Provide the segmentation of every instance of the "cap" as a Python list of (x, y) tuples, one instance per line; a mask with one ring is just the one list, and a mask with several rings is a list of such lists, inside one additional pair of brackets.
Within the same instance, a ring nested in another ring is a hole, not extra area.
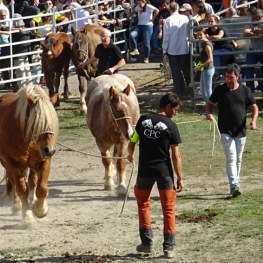
[(192, 10), (192, 8), (190, 4), (184, 3), (186, 4), (183, 4), (179, 10), (180, 11)]

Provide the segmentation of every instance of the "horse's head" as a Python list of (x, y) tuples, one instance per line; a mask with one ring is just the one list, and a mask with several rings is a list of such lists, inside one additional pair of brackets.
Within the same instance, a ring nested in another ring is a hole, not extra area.
[(88, 52), (89, 44), (88, 37), (86, 36), (85, 31), (77, 31), (72, 27), (71, 29), (73, 37), (73, 44), (72, 49), (76, 58), (78, 62), (82, 62), (86, 61), (89, 57), (89, 50)]
[(16, 112), (16, 116), (20, 118), (20, 122), (21, 130), (25, 135), (25, 139), (31, 141), (31, 146), (36, 145), (41, 154), (44, 159), (51, 158), (56, 150), (56, 139), (58, 135), (58, 121), (56, 112), (49, 98), (41, 88), (37, 86), (26, 86), (28, 87), (19, 90), (18, 95), (17, 105)]
[(122, 91), (118, 91), (118, 89), (112, 86), (110, 87), (109, 92), (109, 105), (112, 116), (116, 126), (121, 129), (122, 133), (128, 141), (131, 137), (133, 133), (132, 118), (132, 113), (133, 107), (132, 102), (129, 98), (130, 92), (131, 92), (131, 88), (129, 84), (128, 84), (126, 88)]

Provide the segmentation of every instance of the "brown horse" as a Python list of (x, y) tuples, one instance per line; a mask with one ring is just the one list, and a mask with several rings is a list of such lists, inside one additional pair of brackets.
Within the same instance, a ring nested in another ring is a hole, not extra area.
[[(31, 227), (35, 222), (33, 213), (38, 217), (44, 217), (48, 211), (48, 206), (46, 200), (48, 193), (48, 186), (47, 184), (50, 171), (51, 158), (55, 152), (56, 143), (56, 139), (58, 135), (58, 121), (56, 112), (50, 100), (41, 87), (37, 86), (28, 86), (19, 90), (18, 93), (7, 93), (0, 97), (0, 159), (1, 163), (6, 170), (7, 185), (5, 195), (10, 194), (11, 188), (13, 193), (12, 200), (12, 210), (15, 215), (22, 207), (22, 219), (26, 227)], [(28, 185), (24, 182), (29, 168)]]
[[(57, 33), (52, 33), (47, 35), (44, 42), (39, 42), (43, 48), (42, 59), (42, 67), (45, 79), (46, 79), (46, 84), (49, 90), (49, 96), (52, 97), (54, 93), (58, 93), (59, 88), (60, 84), (60, 78), (63, 71), (64, 81), (64, 90), (63, 94), (64, 98), (68, 98), (69, 92), (68, 87), (69, 64), (71, 56), (71, 49), (70, 45), (71, 41), (70, 37), (64, 32)], [(57, 96), (57, 105), (59, 105), (59, 96)]]
[(84, 69), (78, 68), (78, 64), (85, 61), (94, 55), (97, 46), (101, 41), (100, 37), (100, 33), (103, 28), (95, 24), (90, 24), (77, 31), (72, 27), (71, 29), (73, 37), (74, 37), (73, 41), (72, 52), (72, 60), (76, 68), (76, 72), (78, 76), (79, 83), (80, 101), (80, 114), (86, 114), (87, 108), (85, 103), (86, 83), (91, 80), (91, 78), (98, 76), (97, 68), (98, 70), (98, 64), (96, 60), (96, 62), (86, 66)]
[[(133, 133), (134, 127), (140, 115), (138, 102), (134, 85), (132, 81), (126, 76), (119, 74), (114, 74), (112, 75), (101, 75), (93, 80), (88, 87), (86, 96), (87, 112), (87, 124), (96, 140), (97, 145), (100, 151), (102, 156), (110, 156), (110, 147), (114, 145), (114, 156), (121, 157), (127, 157), (127, 148), (130, 137)], [(105, 168), (105, 182), (104, 186), (105, 190), (114, 190), (114, 178), (116, 171), (111, 159), (103, 158), (102, 161)], [(125, 171), (126, 159), (119, 159), (116, 163), (119, 181), (118, 190), (118, 195), (121, 197), (126, 194)]]

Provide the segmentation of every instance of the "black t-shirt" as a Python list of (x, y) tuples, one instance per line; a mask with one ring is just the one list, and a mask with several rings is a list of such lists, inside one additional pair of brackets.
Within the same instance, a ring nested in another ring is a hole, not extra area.
[(170, 156), (170, 146), (181, 143), (181, 139), (177, 125), (166, 116), (155, 113), (145, 115), (141, 116), (137, 123), (136, 127), (136, 131), (140, 137), (139, 141), (139, 148), (140, 150), (139, 157), (138, 176), (143, 177), (162, 177), (169, 176), (173, 177), (173, 171)]
[[(106, 70), (116, 65), (123, 57), (120, 50), (118, 46), (117, 46), (111, 42), (107, 48), (104, 48), (104, 47), (102, 43), (97, 46), (94, 56), (98, 59), (99, 59), (98, 66), (98, 71), (99, 75), (103, 73)], [(113, 72), (116, 73), (117, 73), (117, 71)]]
[[(28, 32), (17, 32), (12, 34), (12, 41), (14, 42), (18, 42), (25, 41), (25, 43), (20, 44), (12, 46), (12, 50), (13, 54), (20, 54), (30, 52), (31, 50), (30, 33)], [(26, 55), (22, 55), (24, 56), (16, 57), (17, 58), (25, 58), (28, 56)]]
[(232, 91), (228, 88), (226, 84), (222, 84), (224, 85), (217, 86), (210, 97), (210, 101), (214, 103), (218, 103), (218, 107), (219, 111), (218, 116), (218, 126), (220, 133), (230, 134), (233, 137), (241, 138), (246, 136), (246, 108), (254, 104), (255, 104), (255, 100), (249, 88), (241, 84), (240, 83), (238, 88)]
[[(24, 17), (37, 15), (40, 11), (40, 9), (38, 7), (34, 6), (30, 6), (26, 8), (25, 8), (22, 13), (23, 18)], [(30, 18), (28, 19), (24, 19), (25, 26), (28, 28), (30, 28), (30, 23), (29, 25), (30, 21), (34, 18)]]

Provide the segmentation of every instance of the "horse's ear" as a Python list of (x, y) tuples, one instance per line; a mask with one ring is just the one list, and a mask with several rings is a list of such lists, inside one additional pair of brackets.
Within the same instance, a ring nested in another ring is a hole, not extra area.
[(71, 26), (71, 31), (73, 36), (75, 36), (76, 30), (72, 27)]
[(34, 101), (34, 99), (30, 96), (28, 92), (26, 92), (26, 96), (28, 103), (30, 107), (33, 105)]
[(44, 48), (46, 48), (46, 46), (44, 42), (40, 41), (40, 45)]
[(124, 93), (128, 96), (129, 96), (131, 87), (130, 86), (128, 83), (127, 87), (123, 90), (123, 94)]
[(111, 100), (117, 96), (117, 94), (113, 86), (111, 86), (109, 90), (109, 96), (110, 100)]
[(58, 97), (58, 93), (54, 93), (52, 96), (51, 98), (50, 96), (50, 102), (53, 104), (51, 105), (55, 105), (55, 104), (57, 101)]

